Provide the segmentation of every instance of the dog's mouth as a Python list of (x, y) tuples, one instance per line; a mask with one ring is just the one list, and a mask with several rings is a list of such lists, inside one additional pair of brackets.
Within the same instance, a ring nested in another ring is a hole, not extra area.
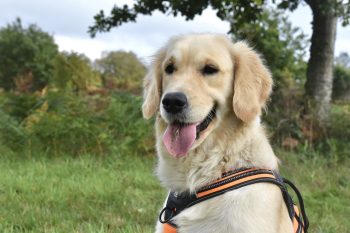
[(168, 125), (168, 126), (163, 136), (163, 142), (166, 148), (170, 154), (176, 157), (180, 157), (185, 155), (190, 149), (196, 140), (200, 139), (201, 136), (215, 118), (216, 116), (216, 104), (212, 109), (205, 118), (201, 122), (193, 123), (187, 123), (176, 121)]
[(206, 117), (200, 124), (196, 126), (196, 140), (199, 139), (200, 135), (200, 133), (206, 129), (216, 116), (216, 105), (215, 105)]

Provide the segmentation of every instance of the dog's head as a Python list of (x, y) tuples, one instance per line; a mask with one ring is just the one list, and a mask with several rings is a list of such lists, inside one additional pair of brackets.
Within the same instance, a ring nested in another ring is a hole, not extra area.
[(147, 75), (144, 82), (144, 102), (142, 106), (143, 116), (148, 119), (159, 110), (161, 119), (168, 125), (164, 131), (163, 142), (169, 153), (177, 157), (186, 155), (188, 151), (202, 143), (208, 135), (220, 125), (220, 121), (225, 115), (230, 114), (245, 123), (249, 123), (259, 117), (271, 92), (272, 82), (269, 72), (263, 63), (259, 55), (250, 48), (244, 42), (232, 43), (225, 36), (217, 35), (191, 35), (176, 37), (170, 40), (167, 45), (158, 51)]

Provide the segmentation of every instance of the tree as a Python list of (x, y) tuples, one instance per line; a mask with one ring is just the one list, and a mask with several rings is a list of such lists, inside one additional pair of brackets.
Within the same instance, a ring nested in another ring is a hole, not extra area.
[(110, 52), (106, 52), (101, 59), (96, 60), (95, 63), (96, 68), (102, 73), (103, 81), (107, 87), (109, 84), (107, 83), (113, 83), (121, 88), (132, 89), (140, 89), (143, 76), (145, 75), (146, 69), (144, 65), (140, 61), (135, 54), (131, 52), (119, 51), (114, 51)]
[[(307, 99), (312, 103), (312, 110), (314, 110), (321, 122), (326, 121), (328, 116), (332, 85), (332, 71), (337, 18), (341, 18), (344, 26), (349, 24), (350, 16), (350, 3), (345, 0), (304, 0), (305, 3), (309, 5), (313, 13), (313, 31), (311, 40), (310, 57), (307, 70), (307, 79), (305, 87)], [(202, 13), (204, 9), (210, 6), (217, 11), (217, 16), (223, 20), (231, 19), (232, 25), (231, 32), (234, 32), (247, 22), (252, 23), (259, 21), (267, 1), (263, 0), (255, 0), (251, 1), (241, 0), (226, 0), (222, 1), (214, 0), (204, 0), (195, 2), (188, 0), (181, 1), (161, 0), (154, 1), (148, 0), (137, 0), (131, 9), (126, 4), (122, 7), (114, 6), (110, 16), (105, 16), (104, 12), (100, 11), (94, 18), (96, 23), (88, 29), (91, 36), (95, 36), (97, 32), (104, 32), (129, 21), (135, 21), (138, 14), (149, 15), (156, 10), (169, 14), (170, 13), (174, 15), (180, 14), (184, 16), (189, 20)], [(272, 0), (281, 9), (295, 10), (304, 1), (298, 0)]]
[[(313, 27), (313, 31), (311, 39), (310, 58), (308, 63), (307, 72), (307, 80), (305, 86), (305, 92), (308, 100), (307, 107), (311, 107), (311, 111), (315, 110), (314, 112), (319, 118), (321, 124), (325, 122), (326, 124), (330, 110), (330, 103), (332, 95), (333, 73), (334, 52), (338, 14), (337, 9), (341, 6), (338, 6), (339, 1), (335, 0), (306, 0), (306, 2), (310, 7), (313, 13), (313, 19), (312, 23)], [(349, 5), (347, 10), (350, 10)], [(310, 112), (307, 108), (306, 110)]]
[(89, 59), (85, 55), (76, 53), (74, 52), (70, 53), (66, 52), (62, 52), (57, 55), (55, 62), (55, 68), (53, 76), (52, 84), (56, 87), (63, 90), (85, 91), (93, 87), (100, 86), (101, 84), (100, 74), (92, 68), (92, 65)]
[(54, 41), (53, 37), (36, 26), (37, 25), (32, 24), (27, 28), (23, 27), (19, 18), (17, 18), (16, 21), (0, 29), (0, 86), (6, 90), (12, 90), (16, 88), (25, 91), (33, 91), (41, 88), (48, 84), (53, 72), (53, 61), (58, 52), (58, 48)]

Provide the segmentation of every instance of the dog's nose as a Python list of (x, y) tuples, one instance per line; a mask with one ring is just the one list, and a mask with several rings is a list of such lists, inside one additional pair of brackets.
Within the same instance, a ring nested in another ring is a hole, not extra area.
[(179, 113), (184, 110), (187, 106), (188, 104), (186, 96), (183, 93), (179, 92), (172, 92), (174, 93), (169, 93), (164, 96), (162, 102), (164, 108), (168, 113), (172, 113), (174, 114)]

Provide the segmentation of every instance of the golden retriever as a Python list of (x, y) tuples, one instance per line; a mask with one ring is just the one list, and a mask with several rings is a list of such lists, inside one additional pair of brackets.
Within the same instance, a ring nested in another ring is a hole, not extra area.
[[(147, 119), (156, 114), (156, 146), (158, 158), (157, 174), (161, 182), (169, 191), (184, 192), (193, 192), (219, 178), (224, 172), (243, 167), (254, 167), (278, 170), (278, 161), (270, 145), (263, 127), (260, 122), (260, 116), (270, 95), (273, 83), (269, 71), (258, 54), (244, 42), (232, 43), (225, 35), (196, 34), (174, 37), (157, 52), (144, 81), (144, 101), (142, 107), (143, 116)], [(293, 227), (279, 187), (268, 183), (258, 183), (241, 188), (210, 199), (186, 209), (174, 218), (179, 233), (289, 233), (293, 232)], [(163, 232), (161, 222), (156, 225), (156, 233)]]

